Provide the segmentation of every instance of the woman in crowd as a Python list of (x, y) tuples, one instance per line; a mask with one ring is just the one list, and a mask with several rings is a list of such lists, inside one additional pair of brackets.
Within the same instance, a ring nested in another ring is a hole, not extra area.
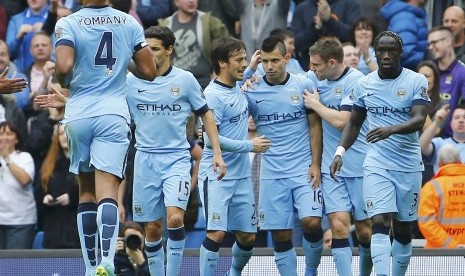
[(8, 121), (0, 122), (0, 226), (0, 249), (31, 249), (35, 232), (35, 225), (37, 221), (36, 206), (33, 194), (32, 180), (35, 172), (34, 162), (30, 154), (21, 150), (22, 146), (21, 136), (14, 124)]
[(78, 201), (78, 187), (75, 175), (68, 171), (70, 161), (69, 158), (69, 150), (67, 142), (67, 138), (63, 125), (57, 125), (53, 134), (51, 144), (42, 166), (40, 178), (41, 184), (38, 193), (38, 202), (40, 202), (41, 211), (43, 220), (42, 225), (44, 233), (43, 247), (51, 249), (66, 248), (80, 248), (79, 239), (77, 229), (76, 216)]
[(367, 18), (361, 17), (354, 23), (351, 32), (351, 41), (352, 43), (358, 51), (359, 55), (359, 59), (358, 70), (359, 70), (366, 75), (369, 73), (378, 69), (377, 63), (374, 50), (372, 46), (373, 38), (377, 35), (377, 31), (375, 26)]

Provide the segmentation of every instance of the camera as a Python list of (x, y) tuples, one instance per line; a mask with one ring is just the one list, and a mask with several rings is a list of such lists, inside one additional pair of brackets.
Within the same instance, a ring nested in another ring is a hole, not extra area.
[(138, 235), (132, 234), (130, 235), (128, 235), (124, 240), (127, 248), (134, 251), (138, 249), (140, 249), (141, 245), (142, 245), (142, 241)]

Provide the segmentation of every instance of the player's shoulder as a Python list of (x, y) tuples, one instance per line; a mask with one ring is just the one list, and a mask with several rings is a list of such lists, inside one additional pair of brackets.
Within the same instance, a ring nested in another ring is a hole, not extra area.
[(353, 80), (354, 79), (359, 79), (365, 76), (362, 72), (354, 68), (349, 68), (347, 75), (347, 77)]

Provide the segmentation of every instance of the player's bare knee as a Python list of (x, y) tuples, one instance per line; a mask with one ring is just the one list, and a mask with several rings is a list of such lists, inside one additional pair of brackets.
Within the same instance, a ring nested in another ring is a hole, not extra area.
[(175, 228), (182, 227), (183, 225), (184, 214), (180, 212), (175, 212), (177, 213), (170, 214), (167, 219), (167, 224), (169, 228)]
[(292, 236), (292, 231), (290, 230), (274, 230), (272, 231), (273, 241), (278, 242), (282, 242), (291, 240)]
[(301, 224), (304, 232), (308, 233), (311, 232), (321, 231), (321, 218), (319, 217), (305, 217), (301, 220)]
[(225, 235), (225, 232), (223, 231), (208, 231), (207, 233), (207, 237), (212, 240), (216, 242), (217, 243), (222, 243)]
[(248, 233), (238, 232), (240, 233), (236, 233), (236, 240), (241, 244), (247, 246), (253, 246), (255, 241), (256, 235), (252, 233)]
[(146, 237), (147, 241), (157, 241), (161, 239), (163, 229), (162, 228), (163, 225), (162, 224), (161, 220), (158, 220), (158, 221), (146, 223), (144, 229), (145, 227)]
[(391, 223), (391, 215), (389, 214), (377, 214), (379, 215), (374, 215), (371, 219), (372, 224), (372, 228), (379, 227), (390, 227)]
[(358, 240), (365, 243), (369, 242), (371, 240), (372, 230), (371, 225), (371, 221), (367, 219), (367, 220), (360, 221), (356, 221), (355, 224), (355, 226), (357, 237)]

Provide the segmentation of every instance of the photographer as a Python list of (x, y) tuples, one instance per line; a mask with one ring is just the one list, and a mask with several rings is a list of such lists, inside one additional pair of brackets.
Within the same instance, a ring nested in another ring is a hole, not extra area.
[(121, 231), (117, 242), (115, 260), (115, 274), (122, 276), (150, 276), (146, 257), (143, 249), (145, 234), (143, 229), (140, 224), (132, 221), (128, 221), (120, 224)]

